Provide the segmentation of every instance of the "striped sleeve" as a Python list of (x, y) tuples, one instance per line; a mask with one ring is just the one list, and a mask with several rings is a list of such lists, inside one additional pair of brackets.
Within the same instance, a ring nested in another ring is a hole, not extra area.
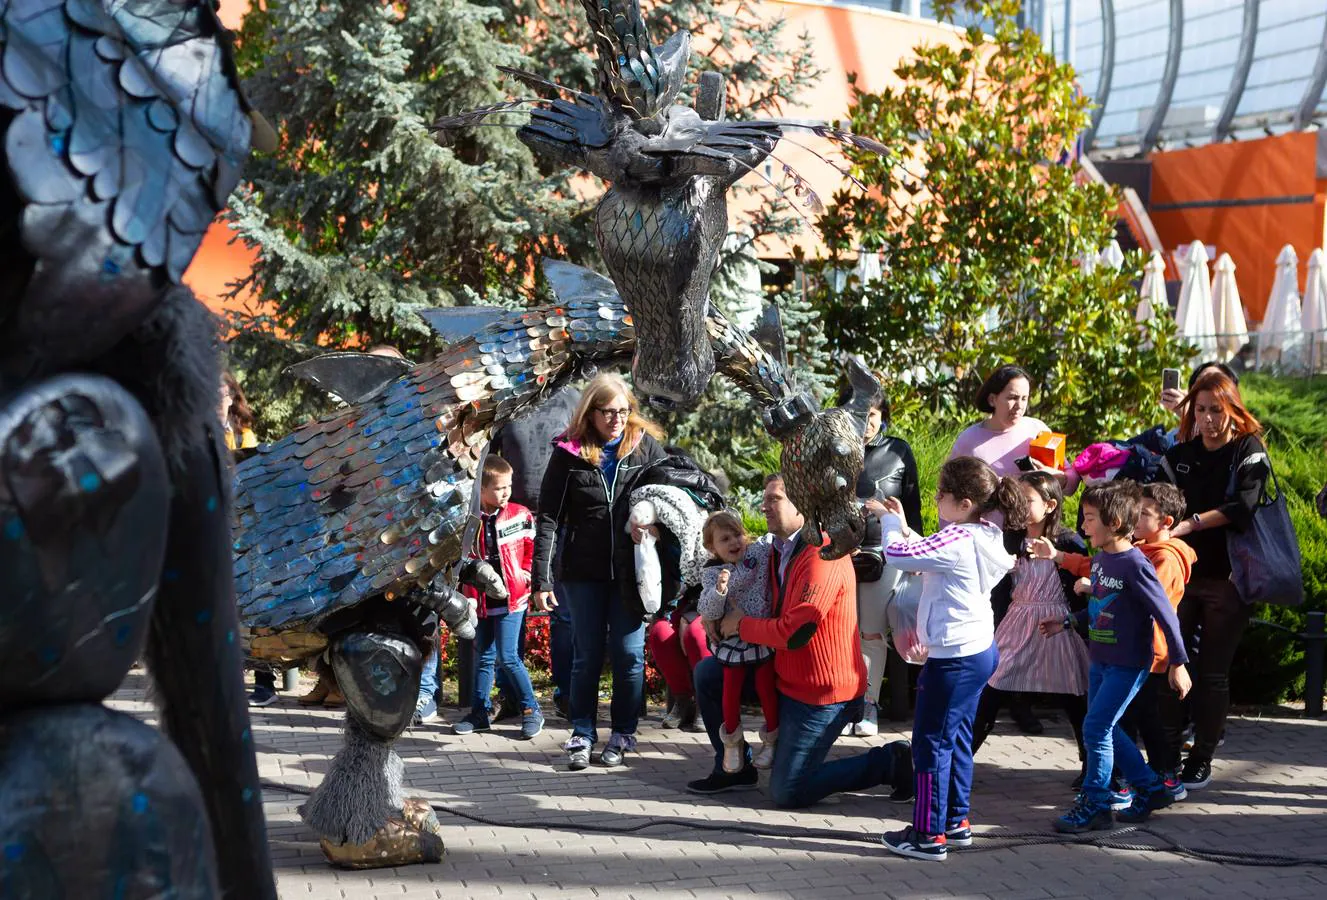
[(919, 573), (951, 571), (960, 559), (960, 551), (972, 537), (966, 530), (955, 526), (949, 526), (933, 535), (915, 541), (894, 540), (895, 534), (888, 535), (885, 550), (887, 563), (903, 571)]

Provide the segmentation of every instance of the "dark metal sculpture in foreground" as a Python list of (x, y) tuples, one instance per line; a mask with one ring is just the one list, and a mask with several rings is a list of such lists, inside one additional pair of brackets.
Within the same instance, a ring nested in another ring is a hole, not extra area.
[[(179, 280), (213, 217), (236, 183), (250, 145), (251, 123), (212, 4), (203, 0), (0, 0), (0, 132), (4, 137), (4, 168), (0, 172), (0, 613), (0, 896), (17, 900), (105, 897), (275, 899), (242, 674), (230, 555), (229, 487), (217, 418), (218, 350), (211, 317)], [(101, 704), (144, 652), (157, 679), (163, 734)]]

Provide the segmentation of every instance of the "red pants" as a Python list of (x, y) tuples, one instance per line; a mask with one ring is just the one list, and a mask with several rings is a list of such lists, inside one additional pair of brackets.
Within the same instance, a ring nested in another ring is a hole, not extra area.
[(736, 733), (741, 723), (741, 700), (747, 677), (753, 677), (755, 689), (764, 715), (766, 732), (775, 732), (779, 726), (778, 706), (773, 659), (771, 658), (760, 663), (741, 665), (723, 665), (723, 702), (724, 728), (730, 734)]
[(684, 699), (694, 696), (692, 673), (696, 664), (701, 660), (711, 655), (700, 617), (696, 617), (689, 623), (682, 622), (680, 616), (675, 614), (668, 619), (657, 620), (647, 629), (646, 646), (674, 698)]

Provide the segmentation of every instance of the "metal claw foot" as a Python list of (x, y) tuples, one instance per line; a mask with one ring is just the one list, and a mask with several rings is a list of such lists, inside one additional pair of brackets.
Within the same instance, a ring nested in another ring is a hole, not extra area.
[(329, 863), (340, 868), (355, 869), (383, 868), (406, 865), (439, 863), (445, 853), (440, 825), (428, 802), (420, 798), (405, 799), (401, 816), (389, 818), (385, 826), (362, 844), (335, 843), (323, 838), (320, 845)]

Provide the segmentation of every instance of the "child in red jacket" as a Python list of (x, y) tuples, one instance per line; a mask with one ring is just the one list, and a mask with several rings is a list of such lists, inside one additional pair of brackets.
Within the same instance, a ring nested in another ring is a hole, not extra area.
[(530, 740), (542, 731), (544, 720), (527, 670), (519, 654), (519, 638), (529, 599), (535, 534), (534, 516), (526, 507), (510, 502), (513, 467), (500, 457), (490, 455), (485, 458), (481, 479), (481, 528), (469, 556), (487, 561), (501, 574), (509, 597), (499, 600), (465, 587), (465, 593), (477, 600), (478, 624), (474, 641), (475, 691), (469, 713), (454, 725), (454, 732), (461, 735), (490, 730), (489, 697), (494, 685), (496, 664), (501, 666), (518, 696), (522, 707), (521, 739)]

